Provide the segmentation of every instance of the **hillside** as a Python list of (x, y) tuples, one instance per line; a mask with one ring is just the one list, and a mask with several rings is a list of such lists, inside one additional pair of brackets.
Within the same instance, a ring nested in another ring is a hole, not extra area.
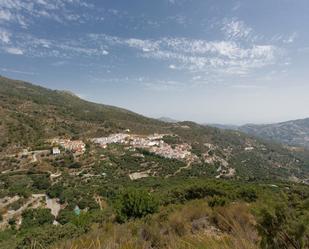
[[(191, 170), (183, 172), (200, 175), (214, 173), (217, 169), (218, 175), (222, 171), (233, 176), (248, 178), (272, 178), (294, 176), (306, 180), (307, 168), (307, 161), (295, 153), (277, 145), (260, 141), (236, 131), (225, 131), (210, 127), (206, 127), (190, 122), (168, 123), (145, 117), (127, 110), (105, 105), (93, 103), (83, 100), (72, 94), (65, 91), (52, 90), (31, 84), (2, 77), (0, 81), (0, 137), (2, 154), (18, 153), (25, 149), (35, 150), (48, 147), (47, 139), (80, 139), (86, 142), (93, 138), (97, 138), (128, 131), (132, 134), (143, 135), (150, 135), (155, 133), (168, 134), (163, 140), (172, 146), (188, 144), (190, 153), (196, 157), (191, 165), (207, 164), (212, 166), (208, 171), (200, 167), (187, 167)], [(6, 169), (11, 168), (6, 163)]]
[(154, 119), (147, 118), (137, 114), (120, 108), (104, 105), (92, 103), (81, 99), (66, 91), (62, 91), (52, 90), (30, 84), (25, 82), (12, 80), (4, 77), (0, 77), (0, 111), (1, 121), (0, 126), (0, 139), (2, 147), (7, 144), (16, 146), (20, 145), (25, 146), (35, 143), (44, 139), (62, 135), (82, 137), (99, 136), (127, 129), (134, 131), (145, 132), (160, 130), (165, 124)]
[(280, 123), (272, 124), (259, 125), (249, 124), (239, 127), (239, 130), (246, 133), (266, 139), (275, 141), (280, 143), (285, 144), (292, 146), (297, 146), (309, 148), (309, 118), (306, 119), (296, 120), (284, 122)]
[[(281, 197), (283, 203), (301, 209), (305, 207), (308, 189), (303, 183), (308, 183), (309, 175), (309, 159), (307, 151), (297, 151), (252, 137), (238, 131), (227, 131), (190, 122), (169, 123), (148, 118), (120, 108), (93, 103), (83, 100), (68, 92), (48, 89), (23, 82), (1, 77), (0, 82), (0, 139), (1, 143), (0, 162), (0, 248), (46, 248), (63, 239), (69, 240), (89, 232), (100, 233), (122, 233), (123, 228), (126, 232), (126, 240), (134, 239), (130, 248), (155, 248), (180, 247), (183, 240), (194, 243), (195, 231), (202, 236), (205, 230), (235, 243), (235, 248), (239, 248), (232, 230), (214, 219), (221, 213), (210, 208), (235, 203), (243, 208), (258, 199), (261, 203), (251, 209), (262, 208), (265, 201), (271, 206)], [(186, 209), (191, 210), (195, 199), (198, 206), (194, 212), (183, 220), (174, 216), (171, 210), (175, 210), (182, 216)], [(74, 240), (55, 248), (74, 248), (79, 242)], [(103, 237), (101, 242), (108, 241), (116, 248), (124, 248), (121, 241), (114, 245), (110, 238)], [(242, 215), (239, 219), (245, 219), (250, 212), (246, 209)], [(293, 218), (307, 215), (296, 213), (292, 207)], [(258, 217), (253, 217), (248, 227), (258, 221)], [(245, 244), (254, 246), (247, 235)], [(149, 221), (139, 219), (154, 214)], [(257, 241), (257, 230), (252, 228), (252, 233)], [(155, 230), (149, 230), (151, 226), (146, 222), (153, 222)], [(219, 246), (221, 242), (213, 238), (212, 242)], [(168, 221), (161, 223), (162, 217), (168, 217)], [(234, 210), (233, 206), (228, 206), (226, 210)], [(88, 244), (87, 248), (99, 248)]]

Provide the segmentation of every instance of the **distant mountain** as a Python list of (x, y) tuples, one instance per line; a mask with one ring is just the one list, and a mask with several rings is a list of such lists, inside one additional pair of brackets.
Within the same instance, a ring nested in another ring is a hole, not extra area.
[(176, 123), (180, 121), (167, 117), (161, 117), (159, 118), (158, 119), (158, 120), (168, 123)]
[(214, 127), (219, 129), (234, 130), (238, 130), (239, 126), (226, 124), (216, 124), (210, 123), (212, 124), (205, 124), (203, 125)]
[(309, 118), (304, 119), (289, 121), (280, 123), (272, 124), (259, 125), (249, 124), (239, 127), (240, 131), (265, 139), (271, 140), (292, 146), (299, 146), (309, 148)]

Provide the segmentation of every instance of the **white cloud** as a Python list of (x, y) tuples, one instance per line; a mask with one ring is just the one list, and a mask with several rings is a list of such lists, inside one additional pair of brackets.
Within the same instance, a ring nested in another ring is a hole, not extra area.
[[(159, 44), (157, 42), (149, 40), (134, 39), (132, 38), (133, 39), (128, 39), (124, 41), (127, 45), (133, 48), (141, 49), (144, 52), (149, 52), (154, 51), (158, 49), (159, 49)], [(121, 40), (120, 43), (122, 42)]]
[(248, 72), (253, 69), (262, 67), (273, 64), (276, 62), (277, 57), (281, 54), (281, 50), (277, 47), (273, 45), (263, 45), (253, 44), (245, 46), (241, 46), (237, 43), (233, 41), (211, 41), (181, 38), (163, 38), (158, 40), (147, 40), (135, 39), (132, 43), (132, 39), (128, 40), (120, 41), (117, 38), (117, 43), (127, 44), (130, 47), (140, 50), (141, 54), (140, 55), (145, 58), (150, 58), (172, 62), (173, 67), (177, 68), (186, 69), (192, 72), (204, 71), (209, 69), (227, 73), (243, 74)]
[(228, 39), (235, 39), (233, 40), (241, 39), (245, 39), (249, 37), (252, 32), (252, 28), (248, 27), (243, 21), (238, 20), (235, 18), (231, 20), (227, 19), (224, 19), (222, 28), (221, 29), (224, 33)]
[(175, 70), (173, 69), (177, 69), (177, 67), (175, 65), (171, 64), (170, 66), (169, 64), (169, 68)]
[(8, 11), (4, 10), (0, 10), (0, 22), (3, 21), (10, 21), (12, 17), (11, 13)]
[[(109, 55), (108, 47), (101, 44), (91, 44), (89, 40), (85, 39), (78, 39), (74, 40), (68, 39), (54, 40), (38, 38), (34, 36), (23, 33), (12, 33), (10, 34), (0, 30), (0, 49), (8, 53), (15, 54), (22, 54), (29, 57), (47, 57), (66, 58), (70, 58), (82, 56), (90, 57), (94, 56), (96, 57), (105, 56)], [(3, 44), (1, 46), (1, 40)], [(5, 45), (4, 42), (8, 42)], [(6, 45), (9, 44), (10, 46)]]
[(297, 37), (298, 36), (296, 32), (294, 32), (294, 33), (290, 35), (290, 36), (283, 40), (283, 42), (289, 44), (294, 42)]
[(4, 49), (6, 50), (5, 51), (10, 54), (19, 55), (23, 55), (23, 51), (19, 48), (13, 47), (8, 47)]
[(23, 71), (14, 69), (6, 68), (0, 68), (0, 70), (4, 72), (8, 72), (20, 74), (30, 75), (34, 75), (37, 73), (27, 71)]
[(53, 57), (65, 59), (83, 56), (92, 57), (102, 57), (111, 54), (108, 58), (113, 57), (113, 49), (117, 50), (120, 47), (133, 50), (135, 56), (150, 59), (165, 61), (170, 69), (178, 69), (186, 72), (199, 74), (205, 72), (225, 74), (245, 75), (255, 70), (275, 64), (283, 55), (281, 48), (270, 43), (263, 42), (259, 42), (249, 39), (245, 42), (239, 42), (236, 38), (244, 38), (249, 36), (251, 31), (242, 24), (233, 24), (233, 32), (230, 32), (232, 39), (222, 40), (215, 40), (195, 39), (176, 37), (168, 37), (157, 39), (124, 38), (102, 34), (94, 34), (82, 35), (77, 39), (65, 39), (65, 38), (54, 40), (38, 38), (33, 36), (21, 33), (12, 33), (11, 36), (0, 33), (0, 39), (4, 42), (9, 42), (10, 46), (3, 44), (1, 49), (9, 53), (22, 54), (32, 57)]
[(109, 53), (107, 50), (103, 50), (102, 53), (102, 55), (108, 55)]
[(4, 30), (0, 29), (0, 42), (7, 44), (10, 42), (10, 38), (11, 34)]
[(46, 18), (62, 23), (69, 21), (70, 22), (74, 22), (79, 21), (83, 18), (90, 17), (92, 16), (84, 14), (86, 15), (81, 16), (75, 13), (72, 7), (76, 6), (84, 8), (93, 8), (92, 4), (87, 3), (87, 1), (81, 0), (55, 0), (51, 1), (41, 0), (0, 0), (0, 22), (14, 23), (18, 23), (21, 27), (26, 28), (38, 18)]

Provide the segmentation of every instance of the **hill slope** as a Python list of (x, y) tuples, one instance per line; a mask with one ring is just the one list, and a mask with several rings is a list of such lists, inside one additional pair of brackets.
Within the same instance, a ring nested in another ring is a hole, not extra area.
[(3, 145), (10, 144), (26, 146), (38, 140), (63, 135), (84, 137), (97, 135), (98, 136), (126, 129), (130, 129), (133, 131), (146, 132), (159, 130), (166, 125), (158, 120), (148, 118), (120, 108), (104, 105), (92, 103), (81, 99), (67, 92), (63, 91), (52, 90), (30, 84), (25, 82), (12, 80), (4, 77), (0, 77), (0, 111), (1, 121), (0, 126), (0, 140)]
[[(175, 168), (177, 174), (192, 176), (206, 175), (213, 176), (225, 174), (232, 177), (251, 178), (284, 178), (294, 176), (305, 179), (308, 172), (308, 162), (302, 156), (280, 146), (258, 140), (245, 135), (237, 131), (226, 131), (206, 126), (202, 126), (191, 122), (181, 122), (172, 124), (148, 118), (120, 108), (92, 103), (81, 99), (67, 92), (48, 89), (31, 84), (0, 77), (0, 147), (3, 154), (15, 153), (29, 147), (33, 149), (48, 139), (58, 137), (74, 139), (78, 138), (87, 141), (95, 137), (100, 137), (130, 129), (132, 134), (152, 134), (156, 133), (173, 134), (178, 138), (168, 137), (164, 140), (173, 147), (188, 145), (192, 149), (188, 152), (195, 156), (194, 165), (186, 167), (176, 164), (181, 168), (185, 168), (185, 170)], [(167, 170), (164, 166), (160, 171), (154, 169), (157, 175), (171, 174), (171, 169)], [(128, 174), (129, 169), (125, 166), (123, 174)], [(141, 165), (149, 165), (149, 162), (142, 162)], [(170, 163), (167, 159), (162, 165)], [(144, 170), (151, 166), (143, 166)], [(152, 157), (148, 160), (157, 160)], [(6, 163), (6, 168), (10, 165)]]
[(239, 130), (246, 133), (263, 138), (263, 139), (274, 140), (274, 141), (293, 146), (298, 146), (305, 147), (309, 148), (309, 118), (305, 119), (297, 120), (273, 124), (259, 125), (248, 124), (240, 127)]

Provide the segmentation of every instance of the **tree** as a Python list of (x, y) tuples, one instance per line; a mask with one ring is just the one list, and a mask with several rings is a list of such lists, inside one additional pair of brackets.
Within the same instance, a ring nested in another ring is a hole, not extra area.
[(32, 184), (34, 188), (35, 188), (39, 190), (45, 190), (49, 188), (50, 187), (50, 183), (48, 175), (41, 175), (37, 176), (32, 176), (33, 184)]
[(258, 197), (254, 189), (249, 188), (247, 189), (241, 190), (239, 193), (239, 197), (244, 200), (248, 202), (254, 202), (256, 201)]
[(120, 197), (118, 201), (117, 213), (117, 217), (120, 222), (122, 222), (128, 219), (133, 218), (140, 218), (145, 216), (149, 214), (155, 213), (158, 209), (158, 203), (156, 199), (149, 193), (145, 191), (137, 190), (128, 190), (127, 192), (123, 193)]
[(73, 210), (72, 210), (65, 209), (61, 210), (57, 218), (57, 221), (61, 224), (63, 225), (67, 223), (72, 222), (75, 216), (76, 216), (73, 211)]
[(294, 214), (290, 212), (285, 208), (278, 206), (273, 214), (264, 208), (261, 213), (261, 218), (258, 223), (258, 232), (262, 238), (261, 243), (261, 247), (264, 249), (291, 249), (289, 248), (299, 249), (308, 248), (304, 241), (306, 234), (306, 225), (299, 221), (296, 223), (293, 221), (297, 219)]
[(22, 228), (26, 228), (40, 226), (47, 224), (52, 224), (54, 220), (54, 216), (51, 213), (50, 209), (44, 209), (41, 208), (37, 209), (29, 209), (25, 210), (22, 214)]
[(52, 185), (47, 191), (47, 195), (51, 198), (60, 198), (60, 197), (63, 192), (63, 186), (60, 184), (54, 184), (56, 185)]

